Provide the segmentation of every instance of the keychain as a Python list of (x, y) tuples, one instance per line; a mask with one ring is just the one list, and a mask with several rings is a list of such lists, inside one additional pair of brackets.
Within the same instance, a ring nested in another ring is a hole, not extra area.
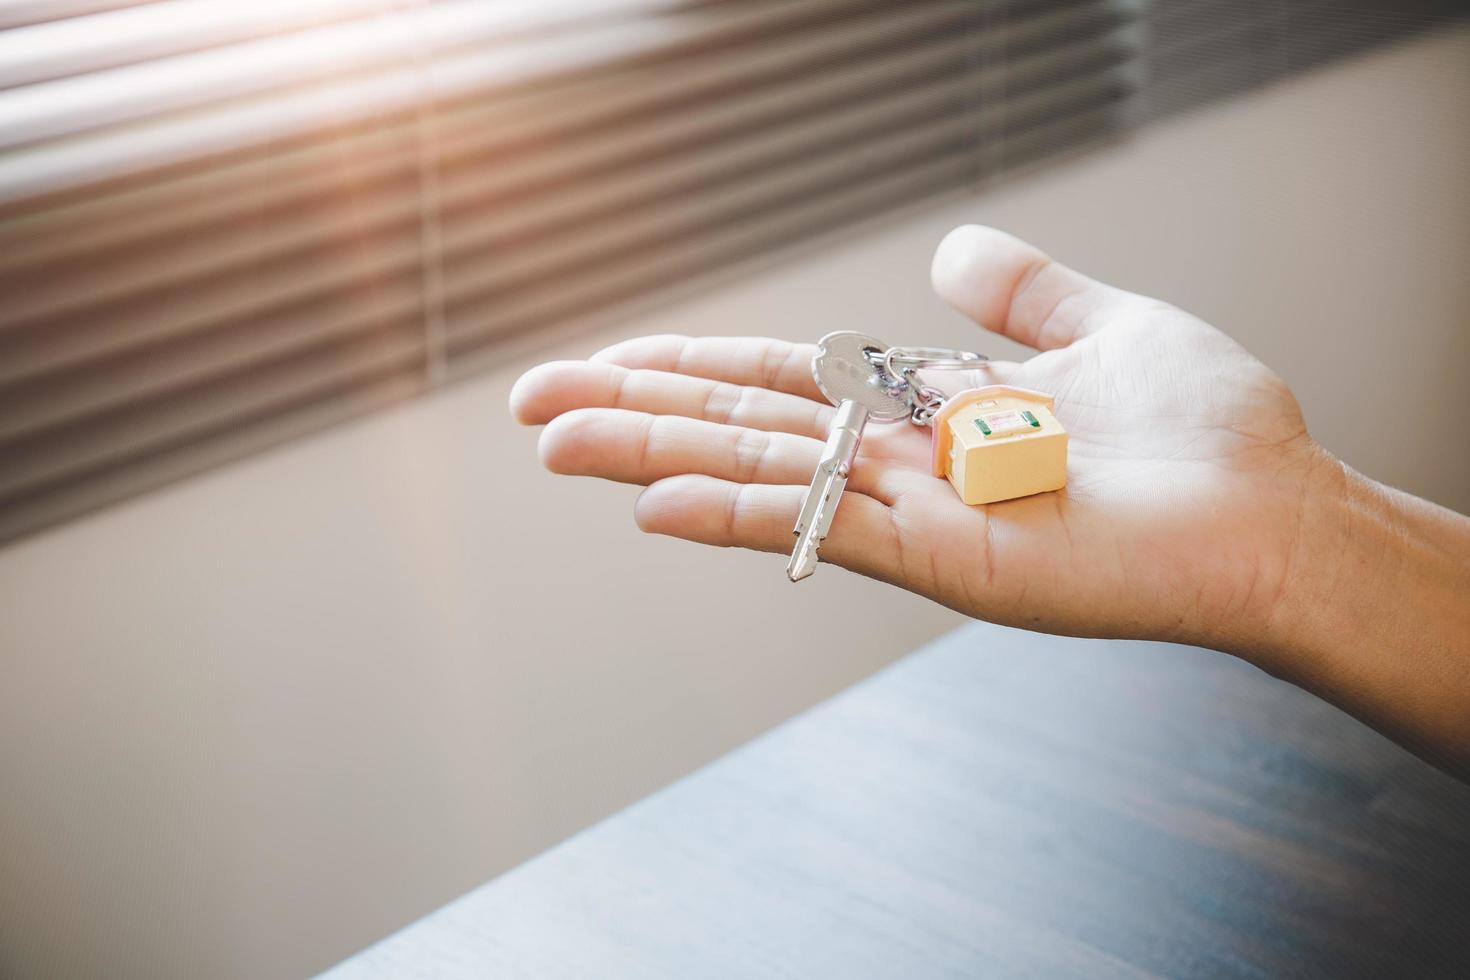
[(993, 503), (1062, 488), (1066, 481), (1067, 434), (1053, 415), (1054, 399), (1047, 394), (1007, 385), (990, 385), (947, 396), (939, 389), (919, 382), (919, 370), (965, 370), (988, 360), (983, 354), (935, 348), (894, 348), (863, 334), (843, 330), (823, 337), (811, 367), (819, 389), (838, 409), (816, 472), (805, 497), (794, 530), (797, 540), (787, 571), (793, 582), (814, 572), (820, 544), (828, 532), (867, 422), (909, 421), (932, 429), (932, 470), (936, 477), (947, 478), (963, 501), (970, 505)]
[(966, 505), (993, 503), (1062, 488), (1066, 481), (1067, 434), (1053, 414), (1054, 398), (1044, 393), (1007, 385), (993, 385), (965, 390), (947, 398), (941, 390), (918, 383), (917, 370), (969, 370), (988, 359), (980, 354), (934, 348), (891, 348), (883, 355), (883, 367), (891, 376), (903, 379), (916, 404), (910, 421), (932, 429), (932, 469), (935, 476), (947, 478)]

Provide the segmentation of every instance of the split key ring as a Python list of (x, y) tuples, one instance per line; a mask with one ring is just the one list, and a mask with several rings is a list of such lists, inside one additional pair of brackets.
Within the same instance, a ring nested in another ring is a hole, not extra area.
[(988, 360), (987, 356), (978, 353), (933, 347), (893, 347), (883, 355), (883, 367), (893, 377), (904, 378), (919, 370), (962, 370), (975, 367)]

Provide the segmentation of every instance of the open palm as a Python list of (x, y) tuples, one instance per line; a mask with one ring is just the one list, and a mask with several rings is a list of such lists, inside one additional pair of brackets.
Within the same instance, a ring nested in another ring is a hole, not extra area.
[[(1261, 626), (1288, 574), (1304, 475), (1323, 455), (1308, 438), (1298, 406), (1282, 381), (1221, 332), (1166, 304), (1107, 287), (1054, 263), (1032, 247), (993, 229), (966, 226), (948, 235), (934, 259), (934, 286), (946, 300), (984, 326), (1044, 351), (1023, 363), (993, 362), (966, 378), (962, 388), (1002, 382), (1048, 392), (1069, 435), (1069, 485), (1062, 491), (983, 506), (967, 506), (930, 469), (930, 431), (906, 424), (870, 425), (821, 558), (935, 599), (966, 614), (998, 622), (1082, 635), (1148, 636), (1232, 645)], [(660, 336), (625, 341), (584, 361), (543, 364), (519, 380), (511, 408), (525, 424), (549, 423), (540, 441), (543, 462), (554, 471), (647, 485), (635, 512), (642, 528), (711, 544), (790, 552), (794, 518), (818, 460), (833, 412), (809, 374), (814, 347), (763, 339)]]

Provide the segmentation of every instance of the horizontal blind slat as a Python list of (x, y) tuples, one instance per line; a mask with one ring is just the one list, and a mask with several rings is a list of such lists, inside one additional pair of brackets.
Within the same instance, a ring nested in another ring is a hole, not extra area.
[(0, 30), (45, 23), (118, 9), (159, 2), (159, 0), (0, 0)]

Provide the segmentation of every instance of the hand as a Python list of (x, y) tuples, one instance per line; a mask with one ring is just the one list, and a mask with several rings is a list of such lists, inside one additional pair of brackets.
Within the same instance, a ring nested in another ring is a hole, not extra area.
[[(981, 325), (1043, 352), (1022, 363), (992, 362), (958, 388), (1005, 382), (1054, 394), (1057, 416), (1070, 434), (1068, 487), (1061, 491), (986, 506), (968, 507), (930, 469), (930, 431), (905, 424), (871, 425), (821, 557), (990, 621), (1076, 635), (1165, 638), (1236, 650), (1254, 645), (1270, 623), (1291, 573), (1295, 540), (1315, 474), (1340, 470), (1307, 435), (1299, 407), (1282, 380), (1225, 335), (1177, 308), (1094, 282), (998, 230), (964, 226), (946, 237), (933, 261), (933, 283), (943, 298)], [(511, 394), (512, 411), (523, 424), (548, 423), (540, 441), (541, 459), (550, 470), (647, 485), (635, 508), (642, 529), (711, 544), (790, 553), (795, 514), (814, 471), (833, 411), (810, 378), (811, 347), (764, 339), (660, 336), (629, 340), (582, 361), (545, 364), (524, 375)]]

